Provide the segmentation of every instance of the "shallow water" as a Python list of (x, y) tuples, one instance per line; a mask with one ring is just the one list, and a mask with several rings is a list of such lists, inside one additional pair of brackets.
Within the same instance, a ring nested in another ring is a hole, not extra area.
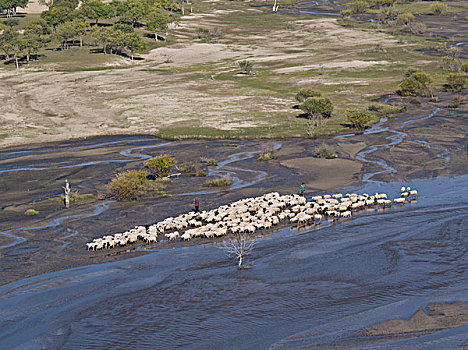
[[(419, 202), (376, 212), (361, 212), (349, 220), (300, 231), (287, 228), (259, 240), (249, 261), (255, 265), (249, 270), (238, 271), (220, 248), (210, 245), (157, 251), (143, 257), (116, 263), (87, 266), (26, 279), (0, 287), (0, 348), (34, 349), (38, 348), (97, 349), (139, 348), (144, 349), (185, 347), (198, 349), (215, 348), (257, 349), (272, 346), (276, 348), (305, 348), (340, 344), (340, 340), (351, 332), (374, 323), (402, 316), (407, 317), (431, 301), (468, 301), (467, 264), (468, 175), (454, 178), (439, 178), (432, 180), (418, 180), (405, 184), (420, 190)], [(468, 326), (406, 340), (367, 345), (363, 348), (387, 348), (401, 344), (406, 348), (451, 348), (465, 344)], [(400, 183), (370, 182), (363, 187), (347, 189), (370, 193), (385, 191), (394, 196), (398, 194)]]

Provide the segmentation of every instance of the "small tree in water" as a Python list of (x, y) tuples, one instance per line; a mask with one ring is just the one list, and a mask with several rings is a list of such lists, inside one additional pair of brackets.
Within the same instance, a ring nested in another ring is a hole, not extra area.
[(252, 252), (255, 242), (255, 237), (250, 237), (249, 233), (235, 233), (232, 238), (227, 241), (223, 247), (227, 255), (235, 257), (238, 263), (238, 268), (241, 269), (244, 258)]

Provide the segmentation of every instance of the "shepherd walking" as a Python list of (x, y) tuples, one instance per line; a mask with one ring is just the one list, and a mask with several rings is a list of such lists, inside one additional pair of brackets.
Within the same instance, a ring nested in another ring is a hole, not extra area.
[(302, 183), (300, 187), (300, 195), (303, 196), (304, 196), (304, 195), (306, 188), (305, 183)]

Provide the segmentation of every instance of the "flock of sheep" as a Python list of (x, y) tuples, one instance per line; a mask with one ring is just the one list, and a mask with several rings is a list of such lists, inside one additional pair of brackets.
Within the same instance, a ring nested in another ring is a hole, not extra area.
[(86, 243), (88, 250), (96, 250), (126, 246), (141, 240), (150, 243), (156, 243), (160, 240), (174, 240), (181, 239), (186, 241), (196, 237), (205, 238), (221, 237), (229, 233), (253, 233), (258, 230), (269, 229), (283, 221), (288, 220), (292, 223), (303, 224), (313, 223), (318, 225), (324, 216), (333, 218), (346, 217), (351, 217), (352, 212), (369, 207), (387, 207), (393, 204), (403, 204), (417, 196), (418, 192), (408, 187), (401, 187), (401, 198), (396, 198), (392, 201), (388, 199), (385, 193), (377, 193), (373, 195), (352, 193), (315, 196), (308, 202), (305, 197), (297, 195), (281, 195), (276, 192), (269, 193), (259, 197), (243, 199), (210, 211), (192, 212), (169, 218), (147, 227), (143, 226), (138, 226), (126, 232), (95, 239), (90, 243)]

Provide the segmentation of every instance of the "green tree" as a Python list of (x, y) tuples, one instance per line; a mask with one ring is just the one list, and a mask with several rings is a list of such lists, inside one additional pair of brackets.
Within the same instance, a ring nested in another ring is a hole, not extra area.
[(144, 166), (149, 169), (152, 173), (160, 177), (164, 177), (169, 175), (169, 171), (171, 167), (173, 167), (176, 163), (175, 159), (173, 158), (169, 155), (163, 155), (155, 157), (154, 157), (144, 162)]
[(114, 25), (113, 30), (116, 31), (121, 31), (125, 33), (131, 33), (135, 32), (135, 30), (132, 26), (127, 24), (118, 23)]
[(112, 33), (112, 29), (107, 27), (102, 27), (94, 26), (92, 29), (92, 37), (94, 41), (97, 45), (101, 45), (103, 49), (103, 53), (107, 55), (107, 45), (109, 44), (111, 37)]
[(80, 8), (79, 12), (81, 16), (90, 20), (95, 20), (96, 25), (100, 19), (112, 18), (114, 12), (112, 6), (99, 0), (89, 0), (84, 2)]
[(75, 19), (72, 23), (73, 27), (74, 25), (75, 32), (75, 36), (79, 36), (78, 37), (80, 41), (80, 47), (84, 46), (83, 45), (83, 37), (86, 33), (88, 28), (88, 24), (83, 20), (79, 19)]
[(312, 97), (320, 97), (321, 95), (322, 94), (318, 91), (314, 90), (310, 88), (304, 88), (300, 90), (299, 90), (295, 97), (296, 100), (300, 103), (304, 102), (307, 98)]
[(9, 52), (13, 54), (13, 59), (14, 57), (16, 69), (19, 69), (19, 58), (20, 56), (23, 52), (24, 47), (22, 39), (17, 36), (15, 38), (6, 45)]
[(5, 10), (6, 12), (6, 17), (8, 18), (12, 17), (16, 15), (17, 7), (25, 8), (27, 5), (29, 0), (0, 0), (0, 10)]
[(134, 53), (140, 51), (144, 50), (146, 46), (139, 35), (138, 34), (133, 32), (134, 33), (125, 33), (124, 38), (124, 42), (123, 46), (129, 50), (131, 54), (131, 60), (135, 59), (134, 58)]
[(45, 20), (53, 29), (53, 31), (55, 34), (57, 26), (69, 21), (73, 18), (74, 14), (70, 7), (64, 6), (53, 6), (48, 10), (41, 13), (41, 18)]
[(26, 56), (28, 67), (30, 63), (30, 59), (31, 55), (37, 53), (39, 49), (42, 46), (42, 42), (39, 36), (35, 35), (31, 32), (25, 31), (24, 34), (21, 44)]
[(6, 56), (7, 61), (8, 60), (10, 55), (10, 50), (11, 48), (10, 43), (18, 37), (18, 33), (17, 32), (13, 30), (8, 28), (8, 29), (3, 30), (3, 32), (0, 36), (0, 46), (3, 50)]
[(123, 14), (122, 19), (127, 20), (131, 22), (133, 27), (147, 14), (149, 9), (147, 3), (144, 2), (140, 0), (127, 0), (125, 3), (126, 8), (124, 13)]
[(6, 26), (10, 27), (10, 29), (11, 29), (19, 24), (19, 21), (16, 19), (11, 18), (7, 19), (2, 23)]
[(309, 97), (299, 106), (306, 114), (307, 112), (308, 117), (315, 120), (317, 124), (321, 124), (322, 119), (330, 117), (333, 110), (333, 106), (331, 102), (328, 98), (322, 97)]
[(167, 21), (167, 19), (163, 12), (159, 9), (153, 9), (149, 14), (147, 18), (146, 19), (146, 23), (147, 29), (153, 32), (154, 33), (154, 37), (157, 42), (158, 39), (158, 32), (166, 33), (168, 28)]
[(73, 38), (76, 37), (77, 33), (76, 32), (76, 28), (73, 22), (67, 22), (62, 26), (58, 29), (56, 37), (61, 43), (61, 47), (63, 51), (63, 49), (68, 49), (69, 47), (68, 41)]
[(51, 34), (51, 29), (47, 22), (43, 19), (38, 19), (28, 23), (25, 27), (25, 33), (28, 32), (32, 35), (34, 35), (40, 38), (44, 35), (48, 35)]
[(371, 116), (365, 111), (353, 110), (348, 110), (346, 113), (347, 120), (351, 123), (353, 127), (358, 129), (360, 130), (364, 130), (367, 123), (371, 120)]

